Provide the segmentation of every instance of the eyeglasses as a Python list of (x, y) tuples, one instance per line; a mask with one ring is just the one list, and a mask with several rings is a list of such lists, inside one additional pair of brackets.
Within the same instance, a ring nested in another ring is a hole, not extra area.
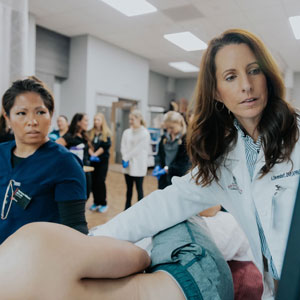
[[(7, 217), (11, 208), (12, 202), (15, 201), (17, 202), (14, 198), (15, 195), (18, 190), (18, 188), (14, 189), (16, 190), (14, 192), (13, 185), (15, 182), (13, 179), (9, 181), (4, 198), (4, 200), (2, 206), (1, 215), (1, 219), (3, 220), (7, 219)], [(7, 210), (5, 211), (7, 204), (8, 204)], [(9, 198), (11, 199), (8, 199)]]

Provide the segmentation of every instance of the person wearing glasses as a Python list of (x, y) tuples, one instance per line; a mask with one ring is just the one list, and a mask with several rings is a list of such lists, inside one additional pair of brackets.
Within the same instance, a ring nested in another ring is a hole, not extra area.
[(48, 134), (54, 109), (54, 100), (52, 94), (40, 80), (32, 76), (23, 80), (16, 80), (4, 94), (2, 100), (2, 105), (7, 122), (14, 132), (15, 140), (0, 144), (0, 205), (1, 209), (0, 232), (0, 243), (22, 226), (28, 223), (39, 221), (55, 222), (68, 225), (84, 233), (88, 232), (85, 216), (85, 202), (86, 198), (85, 177), (80, 160), (66, 149), (49, 139)]

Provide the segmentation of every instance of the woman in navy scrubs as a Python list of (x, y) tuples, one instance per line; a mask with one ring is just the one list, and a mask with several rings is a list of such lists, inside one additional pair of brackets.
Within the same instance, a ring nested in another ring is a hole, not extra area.
[(48, 134), (54, 109), (54, 100), (52, 95), (41, 81), (34, 77), (30, 77), (24, 80), (15, 81), (2, 97), (2, 104), (5, 118), (15, 134), (15, 140), (0, 144), (0, 206), (1, 210), (0, 231), (0, 243), (22, 226), (35, 221), (43, 221), (59, 223), (70, 226), (84, 233), (88, 231), (85, 216), (86, 185), (84, 173), (79, 159), (63, 147), (49, 140)]

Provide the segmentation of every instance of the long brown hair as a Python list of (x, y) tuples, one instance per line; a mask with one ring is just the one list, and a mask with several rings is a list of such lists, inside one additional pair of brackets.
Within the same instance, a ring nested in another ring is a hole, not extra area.
[(196, 89), (194, 117), (189, 127), (187, 138), (188, 151), (192, 162), (193, 167), (198, 167), (197, 171), (194, 175), (196, 183), (204, 186), (208, 185), (214, 180), (218, 181), (217, 171), (223, 161), (225, 156), (235, 144), (237, 139), (237, 131), (233, 124), (235, 118), (233, 114), (228, 112), (226, 108), (221, 109), (216, 100), (215, 96), (217, 84), (215, 58), (218, 51), (226, 45), (235, 44), (246, 44), (253, 52), (257, 60), (261, 70), (264, 74), (266, 78), (268, 91), (268, 101), (258, 125), (258, 130), (262, 139), (262, 145), (265, 156), (265, 165), (261, 172), (261, 176), (266, 175), (275, 164), (284, 161), (290, 160), (291, 153), (299, 136), (297, 121), (297, 114), (293, 108), (284, 100), (285, 94), (285, 87), (279, 70), (273, 58), (260, 39), (251, 33), (247, 31), (239, 29), (226, 30), (220, 37), (212, 39), (207, 49), (202, 58)]
[(75, 136), (80, 132), (83, 138), (85, 140), (86, 140), (89, 147), (89, 148), (93, 149), (93, 147), (88, 135), (86, 131), (84, 130), (80, 131), (80, 128), (78, 124), (86, 115), (86, 113), (76, 113), (73, 117), (72, 119), (68, 130), (67, 133), (70, 133), (72, 137), (76, 137)]

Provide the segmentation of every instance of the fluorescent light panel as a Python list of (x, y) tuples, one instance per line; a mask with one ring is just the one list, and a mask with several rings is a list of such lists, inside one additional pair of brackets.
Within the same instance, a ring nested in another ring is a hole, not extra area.
[(291, 26), (296, 39), (300, 39), (300, 16), (293, 16), (295, 17), (290, 17), (289, 20)]
[(181, 71), (186, 73), (191, 72), (198, 72), (199, 70), (199, 68), (187, 62), (170, 62), (169, 65), (174, 68)]
[(185, 50), (186, 51), (193, 51), (202, 50), (207, 48), (207, 44), (205, 43), (190, 32), (179, 32), (181, 33), (166, 34), (165, 33), (164, 38), (171, 42), (177, 46)]
[(144, 0), (101, 0), (120, 12), (124, 14), (129, 17), (151, 13), (157, 11), (157, 10), (158, 9), (148, 2)]

